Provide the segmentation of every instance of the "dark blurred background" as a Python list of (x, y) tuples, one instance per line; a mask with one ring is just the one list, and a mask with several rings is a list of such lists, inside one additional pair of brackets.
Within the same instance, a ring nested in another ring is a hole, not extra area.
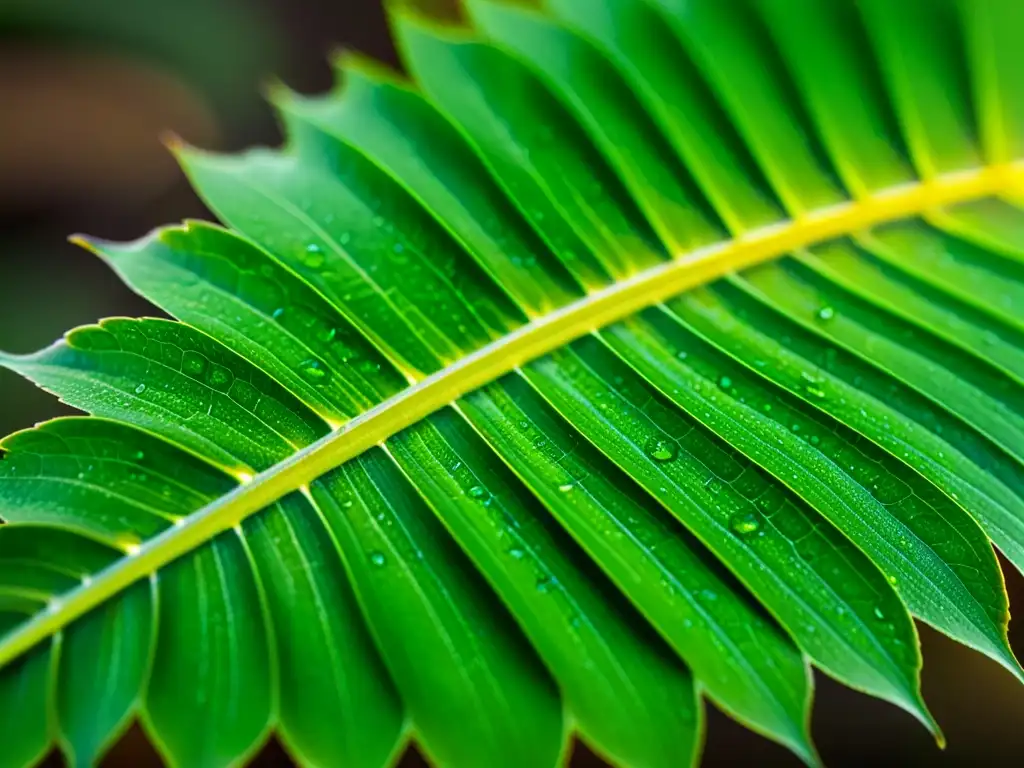
[[(347, 46), (397, 65), (379, 0), (0, 0), (0, 349), (27, 353), (51, 342), (69, 328), (104, 316), (154, 314), (154, 310), (123, 287), (94, 257), (66, 242), (68, 234), (82, 232), (110, 239), (135, 239), (154, 227), (188, 217), (209, 217), (158, 138), (171, 132), (198, 146), (227, 150), (280, 142), (280, 129), (261, 95), (265, 84), (276, 78), (302, 93), (316, 93), (331, 87), (330, 53)], [(813, 725), (817, 743), (828, 765), (1024, 765), (1024, 688), (993, 663), (923, 628), (925, 694), (950, 743), (941, 753), (924, 730), (902, 712), (818, 677)], [(798, 765), (786, 752), (736, 725), (709, 707), (705, 765)], [(0, 435), (61, 413), (58, 403), (5, 371), (0, 371)], [(159, 763), (136, 729), (107, 757), (108, 766), (145, 766)], [(1024, 605), (1024, 580), (1004, 563), (1012, 605)], [(280, 746), (271, 743), (255, 762), (264, 766), (290, 764)], [(581, 747), (572, 765), (593, 767), (602, 763)], [(1011, 627), (1011, 641), (1024, 654), (1024, 628)], [(402, 765), (423, 765), (414, 753)]]

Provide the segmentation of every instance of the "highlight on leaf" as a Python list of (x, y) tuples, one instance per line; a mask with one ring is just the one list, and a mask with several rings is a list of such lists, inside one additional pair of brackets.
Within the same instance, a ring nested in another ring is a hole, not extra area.
[(705, 701), (813, 765), (820, 763), (810, 735), (812, 669), (905, 710), (943, 740), (921, 694), (917, 618), (1024, 678), (1007, 638), (1008, 602), (994, 548), (1024, 570), (1024, 99), (1019, 73), (1024, 17), (1013, 0), (550, 0), (393, 3), (392, 20), (406, 75), (348, 53), (337, 60), (339, 88), (317, 98), (271, 90), (288, 137), (284, 147), (223, 156), (176, 144), (172, 151), (222, 225), (190, 220), (127, 244), (75, 238), (173, 320), (113, 318), (73, 330), (45, 350), (0, 361), (83, 413), (11, 434), (0, 445), (0, 766), (33, 766), (56, 745), (72, 764), (94, 764), (135, 720), (169, 765), (237, 766), (276, 734), (298, 765), (390, 766), (411, 742), (439, 767), (561, 765), (575, 736), (613, 765), (663, 767), (700, 762)]

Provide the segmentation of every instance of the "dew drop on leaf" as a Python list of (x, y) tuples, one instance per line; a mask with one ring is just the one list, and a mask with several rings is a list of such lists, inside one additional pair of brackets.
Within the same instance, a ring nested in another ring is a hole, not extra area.
[(137, 394), (141, 394), (146, 391), (146, 386), (144, 383), (140, 383), (135, 389), (135, 393)]
[(302, 261), (305, 266), (315, 269), (323, 266), (325, 259), (321, 247), (315, 243), (311, 243), (306, 246)]
[(523, 549), (516, 547), (512, 547), (514, 548), (509, 549), (508, 554), (514, 559), (518, 560), (523, 558), (525, 553)]
[(761, 521), (759, 516), (753, 512), (743, 512), (735, 515), (730, 519), (729, 524), (730, 529), (736, 534), (742, 537), (758, 533), (761, 529)]
[(675, 458), (677, 454), (678, 449), (675, 442), (656, 437), (652, 437), (647, 442), (645, 446), (645, 452), (649, 457), (658, 462), (666, 462)]
[(558, 487), (560, 492), (567, 493), (573, 490), (574, 486), (574, 483), (564, 483)]
[(386, 559), (383, 553), (379, 552), (372, 552), (369, 559), (372, 564), (377, 567), (381, 567), (385, 565)]
[(145, 453), (139, 449), (132, 454), (132, 459), (139, 461), (143, 460), (145, 457)]
[(330, 374), (320, 361), (313, 359), (305, 360), (301, 365), (301, 374), (308, 382), (316, 384), (323, 384), (327, 379)]
[(480, 500), (488, 498), (490, 494), (487, 489), (480, 485), (475, 485), (468, 489), (468, 495), (473, 498)]
[(835, 310), (830, 306), (823, 306), (818, 310), (816, 315), (819, 320), (826, 321), (833, 319), (835, 315)]

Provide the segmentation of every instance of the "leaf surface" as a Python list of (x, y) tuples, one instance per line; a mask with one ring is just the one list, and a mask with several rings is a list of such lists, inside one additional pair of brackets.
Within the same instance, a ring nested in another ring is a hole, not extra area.
[(0, 472), (0, 765), (33, 765), (56, 743), (73, 764), (94, 764), (135, 719), (170, 764), (233, 766), (253, 755), (273, 733), (301, 765), (390, 766), (411, 740), (439, 766), (559, 765), (574, 733), (614, 765), (675, 766), (700, 760), (704, 698), (812, 765), (810, 667), (906, 709), (942, 738), (921, 696), (916, 617), (1022, 675), (1007, 640), (1008, 603), (993, 545), (1024, 569), (1024, 326), (1024, 219), (1015, 38), (1023, 19), (1008, 2), (783, 0), (555, 0), (542, 4), (472, 0), (458, 19), (415, 0), (390, 5), (407, 78), (350, 53), (336, 63), (344, 84), (324, 97), (272, 91), (288, 137), (284, 148), (226, 156), (175, 146), (187, 176), (228, 228), (192, 220), (125, 245), (79, 238), (131, 287), (174, 319), (102, 319), (31, 355), (0, 355), (0, 361), (88, 415), (47, 422), (4, 439)]

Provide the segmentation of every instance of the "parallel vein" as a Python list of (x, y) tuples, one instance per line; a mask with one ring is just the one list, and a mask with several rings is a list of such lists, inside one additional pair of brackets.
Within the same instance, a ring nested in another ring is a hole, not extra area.
[(892, 187), (852, 201), (814, 211), (800, 217), (745, 232), (740, 237), (676, 256), (676, 260), (656, 265), (534, 320), (445, 368), (422, 379), (281, 462), (238, 486), (235, 490), (199, 510), (162, 533), (126, 551), (126, 555), (10, 633), (0, 647), (0, 667), (130, 586), (291, 492), (302, 489), (312, 481), (464, 395), (584, 335), (716, 278), (813, 244), (946, 206), (993, 196), (1024, 192), (1024, 163), (1015, 162), (941, 175), (926, 181)]

